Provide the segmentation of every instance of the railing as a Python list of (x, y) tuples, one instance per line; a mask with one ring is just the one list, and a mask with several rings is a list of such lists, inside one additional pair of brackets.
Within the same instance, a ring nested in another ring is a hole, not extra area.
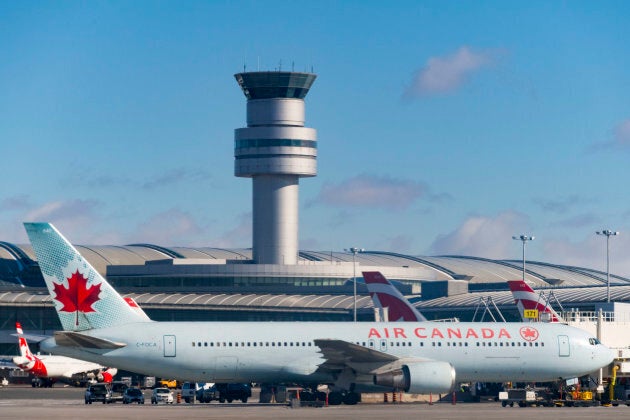
[[(563, 319), (568, 322), (597, 322), (599, 315), (599, 311), (567, 311), (560, 313)], [(630, 322), (630, 312), (618, 312), (602, 311), (601, 314), (603, 322)]]

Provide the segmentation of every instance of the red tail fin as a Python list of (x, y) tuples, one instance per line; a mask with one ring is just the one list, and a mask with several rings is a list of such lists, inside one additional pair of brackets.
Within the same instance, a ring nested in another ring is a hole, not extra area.
[(426, 318), (401, 294), (399, 290), (395, 287), (379, 272), (369, 272), (365, 271), (363, 275), (366, 285), (376, 307), (388, 308), (389, 318), (390, 321), (426, 321)]
[(522, 280), (510, 280), (508, 284), (518, 307), (522, 318), (525, 320), (524, 315), (524, 310), (537, 310), (539, 314), (546, 313), (550, 314), (550, 322), (562, 322), (562, 318), (548, 305), (543, 304), (539, 295), (526, 283)]

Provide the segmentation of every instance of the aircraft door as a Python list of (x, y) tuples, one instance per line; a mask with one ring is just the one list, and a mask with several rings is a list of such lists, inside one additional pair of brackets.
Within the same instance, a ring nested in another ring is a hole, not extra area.
[(215, 380), (224, 380), (228, 382), (237, 375), (238, 357), (228, 356), (221, 356), (215, 358)]
[(559, 335), (558, 338), (559, 352), (559, 356), (562, 357), (566, 357), (570, 356), (570, 348), (569, 337), (566, 335)]
[(174, 335), (164, 335), (163, 339), (164, 351), (164, 357), (175, 357), (176, 355), (176, 336)]
[(380, 351), (384, 352), (387, 351), (387, 340), (385, 339), (381, 339), (380, 342)]

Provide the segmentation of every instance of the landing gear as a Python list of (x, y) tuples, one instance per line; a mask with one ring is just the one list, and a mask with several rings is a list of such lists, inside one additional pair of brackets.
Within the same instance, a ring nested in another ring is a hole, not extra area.
[(360, 400), (360, 394), (359, 394), (355, 392), (350, 392), (346, 393), (343, 400), (344, 404), (349, 405), (356, 405)]
[(359, 393), (349, 391), (345, 392), (334, 391), (329, 393), (328, 398), (328, 405), (338, 405), (342, 404), (351, 405), (355, 405), (359, 402), (361, 398)]

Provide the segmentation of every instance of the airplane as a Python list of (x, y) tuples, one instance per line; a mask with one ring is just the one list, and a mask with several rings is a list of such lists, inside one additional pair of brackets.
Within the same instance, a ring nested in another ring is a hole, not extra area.
[(376, 308), (388, 308), (388, 321), (428, 321), (402, 294), (398, 289), (394, 286), (378, 271), (363, 271), (362, 273), (369, 293)]
[[(367, 287), (374, 304), (375, 308), (388, 308), (389, 321), (426, 321), (427, 319), (402, 295), (398, 289), (394, 286), (378, 271), (370, 272), (362, 272)], [(513, 280), (508, 282), (523, 321), (527, 322), (531, 321), (531, 318), (525, 318), (525, 310), (530, 310), (534, 309), (538, 311), (538, 318), (543, 318), (542, 314), (546, 314), (550, 322), (564, 322), (560, 315), (551, 307), (541, 303), (541, 298), (528, 284), (521, 280)]]
[(535, 292), (524, 280), (509, 280), (508, 284), (516, 303), (523, 321), (531, 321), (531, 318), (525, 318), (525, 310), (536, 310), (538, 313), (538, 318), (542, 318), (541, 314), (547, 314), (549, 322), (565, 322), (562, 318), (551, 306), (541, 303), (540, 295)]
[(71, 358), (63, 356), (49, 355), (34, 355), (31, 351), (24, 335), (22, 327), (20, 323), (16, 321), (16, 330), (18, 337), (18, 342), (21, 354), (12, 358), (13, 363), (22, 370), (33, 374), (37, 378), (32, 383), (33, 387), (51, 387), (57, 378), (63, 378), (71, 379), (74, 375), (85, 374), (89, 378), (97, 377), (100, 382), (111, 382), (114, 376), (117, 372), (117, 368), (105, 368), (99, 364)]
[(43, 350), (148, 375), (172, 378), (194, 382), (284, 384), (297, 384), (310, 387), (325, 384), (329, 386), (328, 404), (357, 404), (361, 391), (384, 392), (399, 391), (422, 394), (451, 392), (456, 382), (548, 381), (585, 375), (611, 363), (615, 354), (589, 333), (564, 324), (498, 323), (478, 323), (400, 322), (386, 323), (364, 322), (164, 322), (148, 321), (134, 311), (110, 285), (51, 223), (24, 223), (25, 227), (54, 304), (63, 329), (40, 343)]

